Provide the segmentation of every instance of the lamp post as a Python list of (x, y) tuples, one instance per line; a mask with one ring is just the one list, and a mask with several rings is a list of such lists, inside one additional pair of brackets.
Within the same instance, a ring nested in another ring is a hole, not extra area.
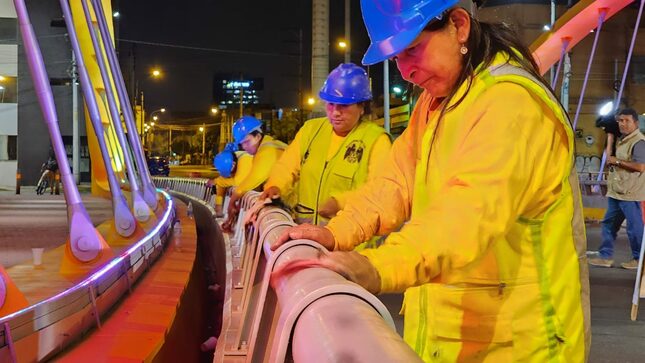
[(205, 156), (205, 124), (203, 124), (199, 129), (199, 130), (202, 134), (202, 157), (201, 164), (204, 164)]

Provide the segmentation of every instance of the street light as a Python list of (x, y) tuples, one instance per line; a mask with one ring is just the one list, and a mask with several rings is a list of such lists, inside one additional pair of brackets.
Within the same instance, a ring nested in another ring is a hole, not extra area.
[(113, 13), (113, 17), (116, 18), (118, 18), (120, 16), (120, 12), (118, 11), (114, 11)]
[(152, 70), (151, 75), (155, 78), (160, 78), (162, 74), (161, 70), (157, 68), (156, 68)]
[(614, 104), (613, 101), (608, 101), (610, 102), (605, 103), (599, 110), (598, 112), (600, 116), (605, 116), (609, 114), (613, 109)]
[(308, 105), (314, 105), (316, 101), (313, 97), (309, 97), (307, 101)]
[(347, 42), (343, 40), (340, 40), (338, 43), (339, 48), (344, 49), (347, 47)]
[(216, 107), (212, 107), (211, 109), (211, 113), (214, 115), (218, 113), (218, 109)]
[(152, 117), (154, 121), (157, 121), (158, 119), (158, 115), (157, 117), (156, 115)]

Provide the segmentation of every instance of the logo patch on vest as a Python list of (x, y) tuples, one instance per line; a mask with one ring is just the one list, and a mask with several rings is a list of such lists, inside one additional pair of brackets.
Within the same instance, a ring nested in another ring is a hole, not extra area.
[(344, 159), (351, 163), (356, 163), (361, 161), (362, 159), (365, 147), (365, 143), (360, 140), (355, 140), (349, 144), (346, 148), (346, 150), (344, 155)]

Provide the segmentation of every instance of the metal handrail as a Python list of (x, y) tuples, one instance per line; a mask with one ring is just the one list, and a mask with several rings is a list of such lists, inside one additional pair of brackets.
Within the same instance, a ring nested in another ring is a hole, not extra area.
[(166, 209), (156, 227), (140, 240), (135, 243), (119, 256), (74, 286), (42, 301), (8, 315), (0, 317), (0, 354), (4, 348), (10, 350), (22, 339), (46, 329), (53, 327), (58, 323), (84, 310), (87, 316), (92, 316), (96, 319), (84, 319), (85, 326), (75, 330), (73, 336), (66, 336), (64, 341), (55, 340), (51, 342), (49, 347), (41, 345), (38, 352), (43, 354), (43, 359), (61, 350), (80, 336), (85, 331), (95, 325), (100, 327), (100, 317), (109, 310), (112, 306), (100, 306), (96, 303), (105, 295), (112, 299), (118, 298), (127, 292), (132, 284), (141, 276), (144, 269), (150, 266), (152, 262), (160, 255), (173, 227), (172, 223), (175, 217), (174, 202), (168, 193), (160, 191), (166, 200)]

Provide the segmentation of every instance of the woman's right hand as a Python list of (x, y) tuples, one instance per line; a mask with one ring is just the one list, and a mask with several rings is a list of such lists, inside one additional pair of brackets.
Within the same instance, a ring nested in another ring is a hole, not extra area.
[(302, 224), (297, 226), (289, 228), (281, 234), (275, 243), (271, 246), (271, 250), (275, 250), (285, 243), (290, 240), (303, 239), (308, 239), (319, 243), (328, 250), (333, 251), (335, 244), (335, 239), (331, 231), (326, 228), (309, 224)]
[(273, 199), (271, 200), (280, 198), (281, 194), (281, 191), (279, 187), (275, 186), (271, 186), (267, 188), (263, 191), (263, 193), (259, 196), (258, 200), (263, 200), (268, 198)]

